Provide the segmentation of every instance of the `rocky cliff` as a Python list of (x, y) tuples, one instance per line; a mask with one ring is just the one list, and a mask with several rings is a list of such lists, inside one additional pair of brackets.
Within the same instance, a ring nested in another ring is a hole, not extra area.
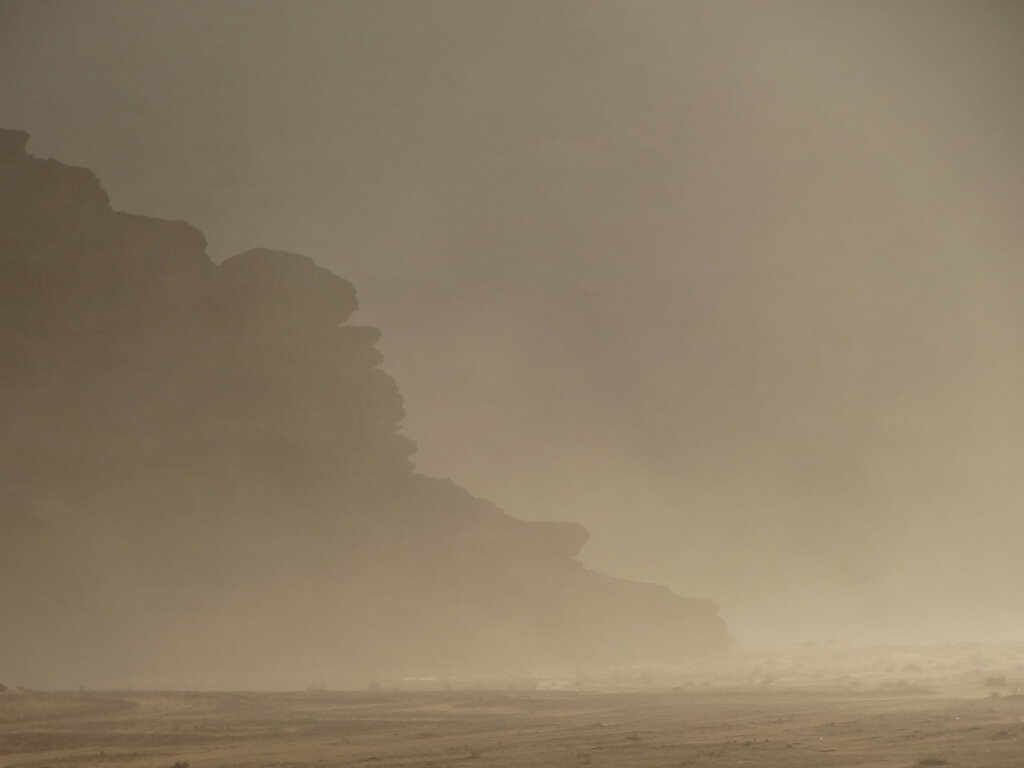
[(677, 597), (662, 587), (627, 582), (586, 570), (576, 558), (588, 535), (578, 524), (522, 522), (447, 481), (418, 475), (409, 460), (416, 446), (398, 432), (404, 409), (395, 382), (379, 368), (378, 330), (348, 323), (357, 306), (354, 287), (302, 255), (254, 249), (215, 265), (206, 254), (204, 235), (190, 225), (116, 212), (92, 172), (28, 155), (24, 132), (0, 130), (0, 526), (5, 576), (0, 586), (4, 639), (0, 646), (0, 674), (32, 684), (70, 685), (80, 680), (229, 680), (254, 682), (394, 672), (452, 672), (668, 662), (722, 650), (729, 640), (714, 603)]

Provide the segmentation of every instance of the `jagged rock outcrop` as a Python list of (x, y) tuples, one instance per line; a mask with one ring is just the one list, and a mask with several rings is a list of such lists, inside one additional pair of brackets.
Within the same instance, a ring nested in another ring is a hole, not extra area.
[(0, 130), (0, 529), (6, 573), (0, 591), (5, 637), (0, 647), (0, 672), (59, 686), (82, 680), (200, 679), (274, 681), (387, 670), (480, 670), (672, 661), (724, 649), (729, 638), (712, 602), (679, 598), (663, 587), (631, 583), (588, 571), (576, 558), (588, 535), (576, 524), (521, 522), (448, 481), (417, 475), (410, 461), (415, 445), (399, 433), (404, 407), (395, 382), (380, 369), (379, 330), (346, 324), (358, 305), (352, 285), (300, 255), (256, 248), (215, 266), (207, 256), (203, 235), (190, 225), (115, 212), (93, 173), (26, 154), (26, 133)]
[(228, 328), (241, 332), (269, 334), (307, 334), (333, 329), (348, 320), (357, 307), (355, 289), (349, 282), (316, 265), (310, 257), (266, 249), (251, 249), (221, 263), (221, 272), (233, 278), (224, 285), (235, 292), (224, 305), (227, 313), (224, 318)]

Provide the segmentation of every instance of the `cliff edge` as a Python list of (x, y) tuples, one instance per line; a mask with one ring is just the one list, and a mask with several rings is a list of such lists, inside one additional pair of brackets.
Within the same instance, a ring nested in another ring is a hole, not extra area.
[(0, 673), (35, 685), (72, 685), (79, 681), (205, 680), (272, 681), (393, 672), (482, 671), (673, 662), (726, 649), (730, 638), (713, 602), (678, 597), (663, 587), (627, 582), (587, 570), (576, 558), (588, 535), (578, 524), (522, 522), (446, 480), (418, 475), (409, 460), (416, 446), (398, 432), (404, 409), (396, 384), (380, 367), (377, 330), (348, 323), (358, 304), (353, 285), (299, 254), (253, 249), (216, 265), (207, 257), (204, 235), (190, 225), (114, 211), (92, 172), (28, 155), (24, 131), (0, 132), (0, 502), (5, 571), (0, 593), (5, 638), (0, 647)]

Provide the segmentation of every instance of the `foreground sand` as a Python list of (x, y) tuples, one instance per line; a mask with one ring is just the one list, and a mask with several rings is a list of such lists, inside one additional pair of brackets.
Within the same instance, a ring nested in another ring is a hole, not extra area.
[[(188, 763), (193, 768), (221, 766), (595, 766), (977, 766), (1019, 768), (1024, 765), (1024, 700), (1013, 678), (1024, 670), (1012, 655), (1000, 660), (1008, 675), (975, 652), (962, 651), (945, 667), (934, 659), (887, 652), (873, 662), (847, 655), (846, 662), (861, 673), (830, 676), (806, 658), (747, 657), (673, 673), (647, 671), (595, 680), (532, 681), (533, 686), (603, 686), (605, 690), (450, 690), (272, 693), (167, 692), (0, 693), (0, 766), (77, 766), (166, 767)], [(885, 672), (903, 672), (903, 678), (886, 678)]]

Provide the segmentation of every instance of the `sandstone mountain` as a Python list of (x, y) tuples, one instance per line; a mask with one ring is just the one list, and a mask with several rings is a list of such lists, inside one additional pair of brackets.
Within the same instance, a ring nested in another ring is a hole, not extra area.
[(404, 407), (395, 382), (381, 370), (377, 330), (348, 323), (357, 306), (354, 286), (303, 256), (258, 248), (215, 265), (207, 256), (203, 234), (188, 224), (117, 212), (91, 171), (27, 155), (25, 132), (0, 130), (0, 546), (2, 550), (0, 677), (33, 685), (166, 681), (277, 685), (320, 677), (353, 681), (382, 674), (445, 674), (672, 662), (727, 648), (729, 637), (713, 602), (678, 597), (664, 587), (628, 582), (588, 570), (576, 558), (588, 535), (578, 524), (522, 522), (446, 480), (417, 475), (410, 460), (416, 446), (399, 432)]

